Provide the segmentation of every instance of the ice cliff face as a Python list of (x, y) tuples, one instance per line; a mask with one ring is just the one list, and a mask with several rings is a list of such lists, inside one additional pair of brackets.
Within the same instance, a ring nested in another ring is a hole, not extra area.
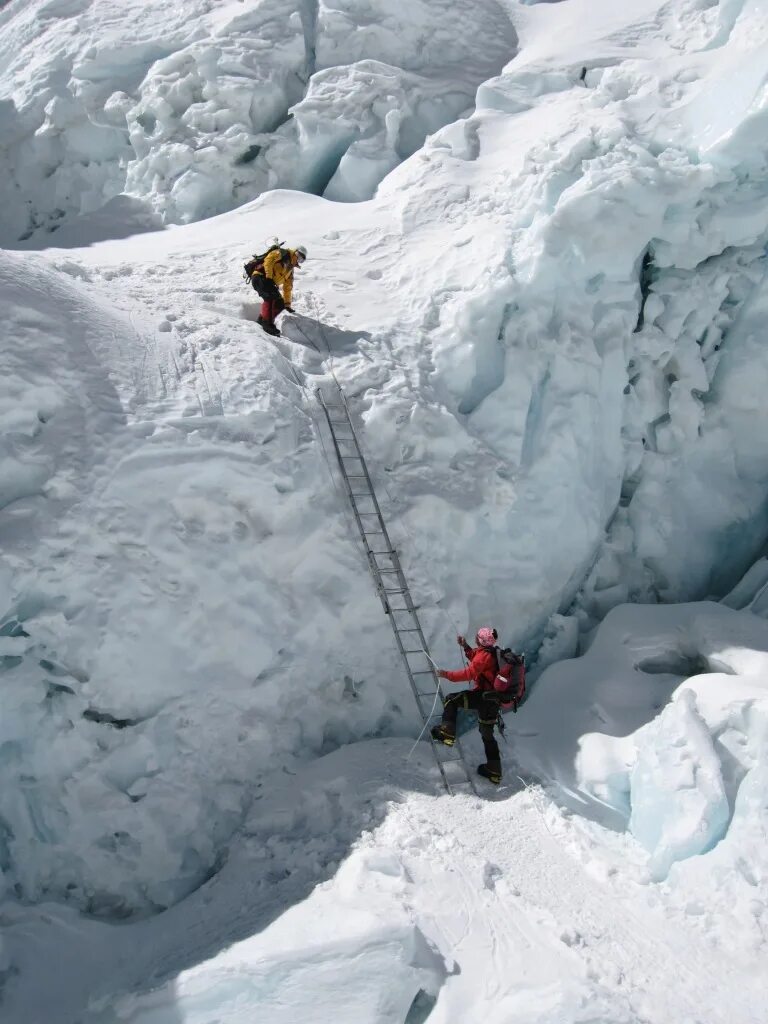
[[(431, 412), (435, 432), (462, 435), (451, 454), (431, 453), (428, 471), (441, 483), (458, 467), (477, 482), (484, 517), (471, 552), (482, 584), (469, 600), (479, 616), (489, 583), (507, 622), (523, 621), (517, 640), (530, 636), (531, 619), (566, 609), (578, 591), (581, 610), (598, 618), (623, 599), (681, 599), (725, 593), (761, 550), (765, 539), (763, 391), (767, 216), (764, 148), (751, 149), (746, 138), (765, 138), (765, 5), (666, 8), (644, 5), (656, 21), (608, 29), (620, 16), (601, 7), (601, 38), (579, 3), (535, 8), (521, 25), (522, 51), (501, 76), (480, 86), (476, 114), (433, 135), (420, 155), (391, 174), (380, 190), (398, 209), (412, 242), (435, 245), (442, 258), (430, 272), (426, 313), (420, 288), (409, 302), (409, 280), (418, 279), (418, 255), (395, 280), (431, 362), (425, 378), (437, 405)], [(616, 41), (644, 39), (629, 57)], [(494, 545), (482, 543), (490, 521)], [(432, 226), (443, 218), (450, 230)]]
[(476, 86), (501, 69), (515, 52), (517, 36), (503, 5), (493, 0), (468, 6), (417, 0), (405, 7), (376, 0), (365, 4), (316, 0), (261, 0), (248, 4), (199, 0), (183, 4), (90, 2), (86, 0), (52, 0), (46, 3), (11, 3), (0, 14), (0, 64), (6, 85), (0, 92), (0, 164), (3, 170), (3, 235), (8, 244), (41, 228), (54, 229), (72, 217), (97, 210), (112, 197), (128, 191), (172, 223), (194, 221), (232, 208), (271, 188), (298, 188), (344, 201), (370, 198), (384, 175), (419, 148), (426, 136), (473, 106)]

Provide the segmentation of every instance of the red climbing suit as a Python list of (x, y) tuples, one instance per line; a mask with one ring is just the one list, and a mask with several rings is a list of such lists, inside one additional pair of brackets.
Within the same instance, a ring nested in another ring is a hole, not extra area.
[(445, 671), (441, 673), (443, 678), (453, 683), (468, 682), (474, 682), (473, 690), (493, 690), (495, 677), (497, 673), (497, 663), (494, 654), (491, 650), (482, 647), (472, 648), (465, 644), (464, 649), (470, 663), (463, 669), (454, 671)]

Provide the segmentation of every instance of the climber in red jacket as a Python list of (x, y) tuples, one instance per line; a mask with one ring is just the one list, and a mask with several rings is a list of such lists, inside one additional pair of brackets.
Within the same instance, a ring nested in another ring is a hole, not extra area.
[(457, 716), (460, 709), (476, 712), (478, 716), (480, 733), (483, 740), (486, 762), (478, 767), (478, 773), (497, 785), (501, 780), (502, 774), (499, 748), (494, 735), (494, 728), (497, 722), (501, 701), (493, 685), (500, 668), (496, 651), (497, 631), (490, 627), (482, 627), (477, 631), (475, 648), (471, 647), (461, 635), (457, 639), (468, 659), (468, 664), (463, 670), (451, 671), (440, 670), (437, 675), (449, 682), (473, 682), (472, 689), (462, 691), (448, 698), (445, 702), (441, 723), (430, 731), (435, 741), (451, 746), (455, 743)]

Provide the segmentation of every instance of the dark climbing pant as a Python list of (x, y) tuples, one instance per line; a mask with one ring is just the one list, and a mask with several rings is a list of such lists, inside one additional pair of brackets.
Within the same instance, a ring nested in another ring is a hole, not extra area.
[(273, 324), (277, 315), (282, 312), (285, 307), (285, 303), (279, 289), (272, 281), (261, 274), (255, 274), (251, 279), (252, 285), (262, 299), (260, 315), (262, 321)]
[(500, 754), (498, 745), (494, 735), (494, 728), (497, 722), (500, 706), (499, 696), (493, 691), (467, 690), (453, 695), (446, 700), (442, 717), (442, 725), (455, 736), (458, 713), (461, 709), (478, 713), (479, 729), (482, 738), (487, 762), (493, 766), (500, 766)]

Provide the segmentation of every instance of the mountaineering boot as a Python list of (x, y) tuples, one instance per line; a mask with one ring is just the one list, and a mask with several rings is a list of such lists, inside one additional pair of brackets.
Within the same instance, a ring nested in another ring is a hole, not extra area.
[(258, 325), (267, 333), (273, 336), (280, 336), (280, 331), (273, 322), (266, 320), (259, 316), (257, 320)]
[(453, 746), (455, 741), (455, 735), (450, 731), (443, 724), (439, 724), (431, 729), (432, 738), (437, 742), (439, 742), (447, 746)]
[(478, 774), (489, 780), (491, 782), (496, 785), (500, 783), (502, 776), (501, 763), (493, 761), (478, 766), (477, 770)]

